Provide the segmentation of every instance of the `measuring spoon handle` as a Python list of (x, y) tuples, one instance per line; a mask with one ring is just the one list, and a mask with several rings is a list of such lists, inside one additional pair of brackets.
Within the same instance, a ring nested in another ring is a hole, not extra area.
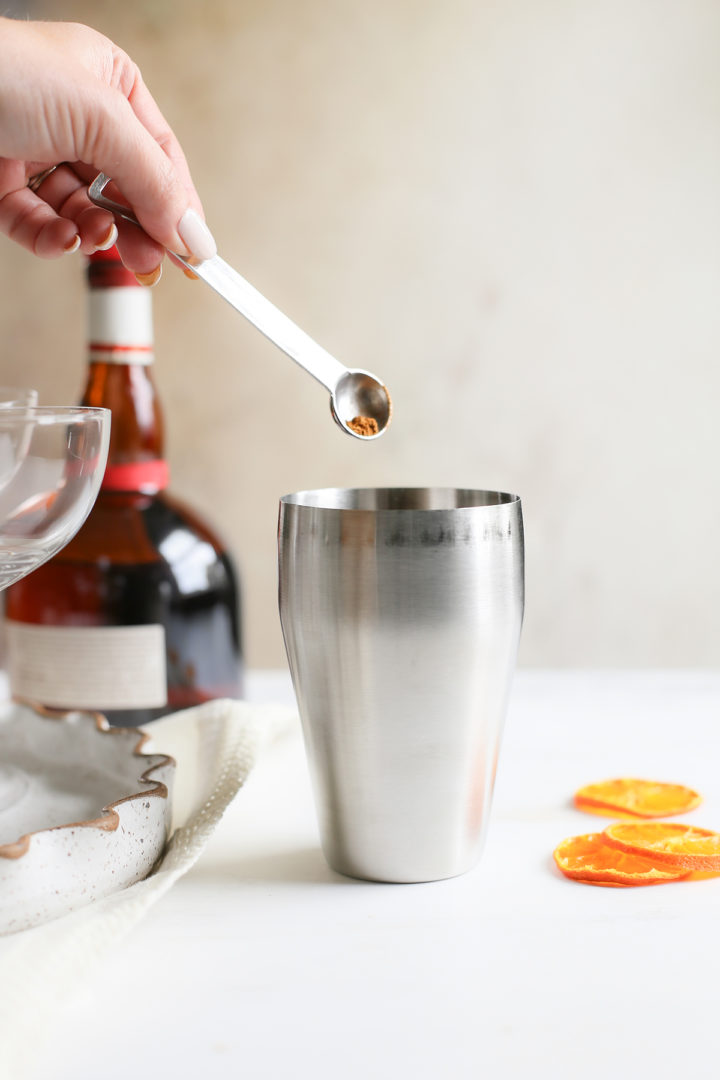
[[(341, 377), (349, 370), (316, 342), (222, 259), (218, 255), (197, 264), (172, 251), (173, 257), (212, 288), (271, 341), (333, 394)], [(103, 192), (111, 178), (101, 172), (89, 187), (88, 195), (94, 204), (135, 225), (141, 227), (131, 209), (106, 197)]]

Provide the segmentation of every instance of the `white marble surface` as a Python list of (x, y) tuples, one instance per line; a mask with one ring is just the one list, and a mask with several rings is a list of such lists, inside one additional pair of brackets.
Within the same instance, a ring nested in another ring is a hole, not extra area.
[[(299, 731), (269, 752), (233, 805), (197, 866), (158, 904), (74, 1000), (64, 1004), (59, 1032), (37, 1060), (37, 1080), (116, 1080), (157, 1075), (183, 1080), (201, 1076), (277, 1080), (293, 1077), (326, 1080), (560, 1078), (716, 1076), (717, 962), (720, 949), (720, 879), (626, 890), (592, 888), (568, 882), (555, 872), (550, 853), (559, 839), (602, 823), (571, 808), (570, 796), (579, 784), (613, 775), (633, 774), (688, 783), (705, 794), (705, 804), (685, 820), (720, 829), (720, 672), (522, 672), (517, 677), (498, 777), (493, 816), (485, 855), (475, 871), (459, 879), (426, 885), (392, 886), (349, 881), (327, 870), (320, 852)], [(287, 678), (269, 673), (252, 678), (254, 698), (291, 700)]]

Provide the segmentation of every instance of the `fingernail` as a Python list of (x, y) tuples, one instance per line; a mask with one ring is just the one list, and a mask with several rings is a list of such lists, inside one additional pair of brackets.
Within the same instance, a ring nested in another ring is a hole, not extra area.
[(162, 275), (162, 264), (160, 264), (152, 271), (146, 274), (135, 273), (135, 276), (140, 285), (147, 287), (152, 287), (159, 281)]
[(76, 234), (74, 238), (64, 246), (64, 252), (69, 254), (73, 253), (79, 249), (81, 242), (79, 234)]
[(217, 254), (217, 246), (209, 229), (197, 212), (190, 208), (185, 211), (179, 222), (177, 228), (179, 235), (191, 254), (200, 262), (211, 258)]
[(117, 227), (113, 221), (105, 237), (101, 242), (97, 244), (95, 250), (98, 251), (105, 251), (110, 249), (115, 243), (118, 237), (118, 232)]
[(183, 272), (188, 279), (193, 280), (198, 280), (198, 275), (188, 268), (183, 267)]

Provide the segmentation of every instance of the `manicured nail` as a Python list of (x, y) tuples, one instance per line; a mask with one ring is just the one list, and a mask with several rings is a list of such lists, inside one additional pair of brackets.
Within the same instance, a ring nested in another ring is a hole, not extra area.
[(183, 272), (188, 279), (193, 280), (198, 280), (198, 275), (188, 268), (183, 266)]
[(76, 234), (74, 238), (64, 246), (64, 252), (69, 254), (73, 253), (79, 249), (81, 242), (79, 234)]
[(135, 273), (135, 276), (140, 285), (147, 287), (152, 287), (159, 281), (162, 275), (162, 264), (160, 264), (152, 271), (146, 274)]
[(211, 258), (217, 254), (217, 246), (209, 229), (197, 212), (190, 208), (183, 215), (177, 226), (178, 233), (191, 255), (199, 261), (203, 261)]
[(95, 251), (105, 251), (110, 249), (115, 243), (118, 237), (118, 232), (117, 227), (113, 221), (104, 239), (96, 245)]

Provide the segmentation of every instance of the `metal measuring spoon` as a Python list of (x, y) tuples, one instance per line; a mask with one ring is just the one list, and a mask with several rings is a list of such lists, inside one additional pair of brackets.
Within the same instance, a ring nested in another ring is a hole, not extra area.
[[(365, 370), (347, 368), (321, 347), (217, 255), (197, 264), (173, 252), (174, 258), (217, 292), (269, 339), (330, 391), (332, 415), (342, 430), (354, 437), (366, 440), (379, 437), (386, 429), (391, 419), (392, 403), (386, 387), (376, 376)], [(111, 178), (101, 172), (89, 187), (89, 197), (94, 204), (138, 226), (139, 222), (129, 208), (106, 197), (103, 193)]]

